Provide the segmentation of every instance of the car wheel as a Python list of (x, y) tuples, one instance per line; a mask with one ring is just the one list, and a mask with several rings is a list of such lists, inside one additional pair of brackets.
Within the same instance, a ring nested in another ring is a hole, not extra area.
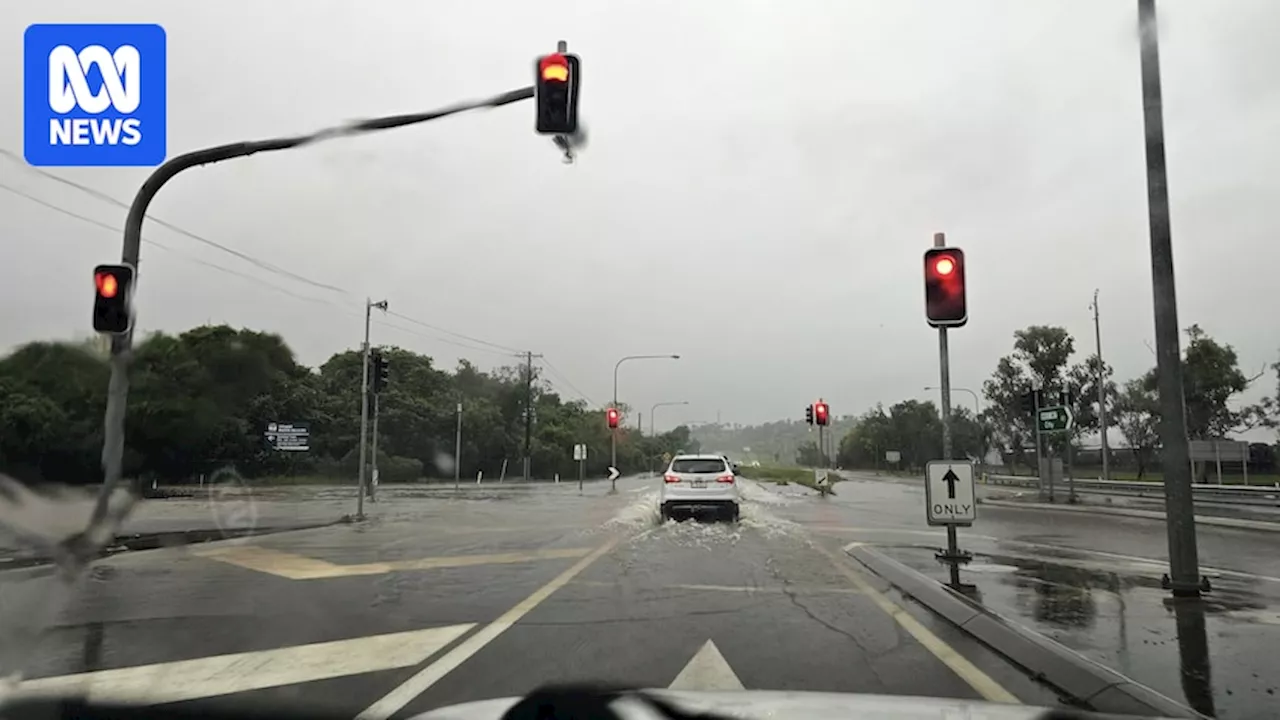
[(731, 521), (735, 523), (739, 521), (740, 515), (740, 506), (736, 504), (732, 506), (730, 513)]
[(669, 520), (671, 516), (668, 508), (665, 504), (660, 507), (660, 522), (665, 523)]

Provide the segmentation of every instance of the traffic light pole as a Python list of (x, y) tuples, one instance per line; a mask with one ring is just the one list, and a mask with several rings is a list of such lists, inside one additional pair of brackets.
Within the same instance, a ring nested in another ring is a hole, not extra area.
[(455, 486), (455, 492), (460, 489), (461, 446), (462, 436), (462, 403), (458, 402), (456, 408), (456, 413), (457, 417), (456, 424), (455, 451), (454, 464), (455, 470), (454, 474)]
[[(249, 156), (259, 153), (288, 150), (330, 138), (396, 128), (434, 120), (474, 109), (499, 107), (533, 98), (535, 88), (528, 86), (480, 101), (465, 102), (442, 110), (383, 117), (349, 123), (342, 126), (304, 135), (234, 143), (189, 152), (170, 159), (156, 168), (139, 189), (129, 209), (124, 230), (121, 259), (123, 263), (139, 268), (142, 227), (149, 205), (161, 188), (176, 175), (191, 168)], [(110, 538), (105, 526), (110, 499), (121, 482), (124, 445), (124, 425), (129, 389), (128, 367), (132, 357), (132, 327), (130, 331), (112, 337), (107, 405), (104, 415), (104, 438), (102, 456), (104, 482), (96, 502), (85, 536), (91, 544), (100, 545)]]
[(358, 482), (357, 519), (363, 519), (364, 515), (363, 510), (366, 487), (366, 440), (368, 435), (369, 407), (370, 341), (371, 311), (374, 304), (367, 297), (362, 355), (361, 414), (358, 466)]
[(1176, 596), (1198, 596), (1201, 590), (1188, 443), (1172, 246), (1163, 126), (1156, 9), (1154, 0), (1138, 0), (1140, 59), (1145, 140), (1158, 393), (1160, 402), (1159, 427), (1164, 475), (1170, 574), (1166, 587)]
[[(942, 427), (942, 452), (944, 460), (952, 460), (951, 405), (950, 401), (951, 389), (949, 361), (949, 349), (947, 327), (938, 327), (940, 372), (940, 411)], [(961, 552), (958, 546), (958, 533), (955, 525), (946, 525), (947, 543), (946, 555), (940, 558), (949, 566), (949, 584), (954, 588), (959, 589), (963, 587), (960, 580), (959, 569), (960, 563), (966, 561), (967, 556)], [(934, 233), (934, 247), (945, 247), (945, 233)]]
[(372, 429), (371, 452), (371, 472), (369, 486), (369, 491), (370, 501), (376, 503), (376, 497), (378, 481), (378, 473), (377, 469), (378, 457), (378, 443), (379, 437), (378, 430), (379, 408), (379, 404), (380, 393), (375, 392), (373, 395), (373, 412)]

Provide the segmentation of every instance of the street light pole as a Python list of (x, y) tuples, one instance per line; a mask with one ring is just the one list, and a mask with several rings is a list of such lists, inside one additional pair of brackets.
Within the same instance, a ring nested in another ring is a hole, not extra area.
[[(669, 354), (665, 355), (640, 355), (626, 356), (618, 360), (615, 366), (613, 376), (613, 386), (612, 407), (617, 408), (618, 404), (618, 372), (620, 367), (623, 362), (631, 360), (650, 359), (671, 359), (676, 360), (680, 359), (680, 355), (676, 354)], [(617, 448), (617, 428), (611, 429), (611, 467), (616, 468), (617, 464), (616, 452)]]
[(1166, 587), (1176, 596), (1198, 596), (1201, 590), (1184, 396), (1166, 167), (1156, 9), (1154, 0), (1138, 0), (1140, 62), (1145, 140), (1158, 393), (1160, 406), (1159, 425), (1165, 490), (1170, 573)]
[(650, 437), (655, 436), (655, 426), (654, 415), (658, 407), (674, 406), (689, 405), (688, 401), (671, 401), (669, 402), (664, 402), (656, 403), (651, 407), (650, 424)]
[[(975, 391), (967, 388), (951, 387), (950, 391), (960, 391), (969, 393), (974, 398), (975, 406), (975, 411), (979, 416), (981, 413), (979, 397)], [(932, 391), (939, 390), (939, 388), (935, 386), (927, 386), (923, 389), (926, 391)]]

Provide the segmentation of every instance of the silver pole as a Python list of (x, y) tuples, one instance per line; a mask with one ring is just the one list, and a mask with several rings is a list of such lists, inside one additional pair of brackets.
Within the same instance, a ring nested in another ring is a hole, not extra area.
[(377, 473), (378, 451), (378, 441), (379, 437), (378, 428), (380, 393), (374, 393), (373, 398), (374, 409), (372, 422), (371, 475), (369, 488), (370, 490), (370, 501), (376, 502)]
[(1103, 480), (1109, 480), (1109, 452), (1107, 430), (1107, 412), (1105, 404), (1105, 384), (1104, 366), (1102, 358), (1098, 296), (1099, 292), (1096, 288), (1093, 299), (1096, 353), (1098, 360), (1098, 398), (1100, 433), (1102, 473)]
[[(943, 432), (943, 457), (947, 460), (952, 460), (952, 440), (950, 422), (950, 390), (949, 353), (947, 329), (938, 327), (939, 339), (940, 381), (940, 410)], [(947, 525), (948, 555), (953, 559), (948, 563), (950, 585), (960, 588), (959, 563), (955, 560), (959, 555), (957, 531), (955, 525)], [(934, 233), (934, 247), (945, 247), (945, 233)]]

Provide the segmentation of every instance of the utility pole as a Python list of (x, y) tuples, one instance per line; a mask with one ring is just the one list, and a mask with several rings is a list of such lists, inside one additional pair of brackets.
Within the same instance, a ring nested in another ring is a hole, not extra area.
[(1158, 392), (1160, 405), (1159, 437), (1161, 441), (1170, 565), (1169, 581), (1163, 584), (1176, 596), (1198, 596), (1201, 590), (1186, 420), (1171, 234), (1164, 139), (1156, 9), (1154, 0), (1138, 0), (1143, 114), (1144, 121)]
[(533, 363), (534, 354), (530, 351), (526, 351), (526, 385), (525, 422), (523, 477), (525, 482), (530, 481), (531, 471), (531, 444), (533, 413)]
[(375, 303), (366, 297), (366, 312), (364, 334), (364, 340), (362, 346), (361, 426), (360, 431), (359, 454), (357, 518), (361, 520), (364, 516), (363, 509), (364, 499), (367, 487), (366, 470), (366, 443), (368, 434), (369, 408), (369, 376), (370, 342), (371, 311), (374, 307), (386, 312), (389, 303), (385, 300)]
[(1105, 377), (1101, 346), (1098, 297), (1099, 291), (1095, 289), (1092, 306), (1094, 312), (1095, 340), (1096, 354), (1098, 361), (1097, 379), (1101, 450), (1102, 475), (1104, 480), (1109, 480), (1109, 459), (1107, 415), (1107, 409), (1105, 403)]
[(456, 416), (455, 461), (454, 463), (455, 467), (454, 477), (455, 483), (455, 491), (459, 490), (461, 459), (462, 421), (462, 403), (458, 402), (456, 406)]

